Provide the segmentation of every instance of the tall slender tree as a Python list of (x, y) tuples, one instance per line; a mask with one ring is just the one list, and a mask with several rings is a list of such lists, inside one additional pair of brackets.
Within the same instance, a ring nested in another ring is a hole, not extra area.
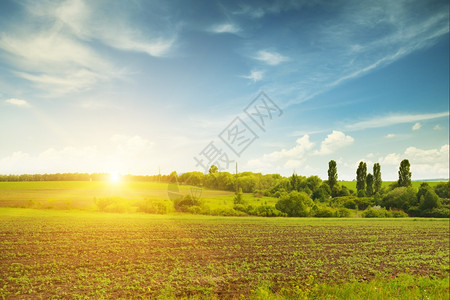
[(356, 186), (358, 194), (359, 193), (364, 192), (365, 188), (367, 172), (367, 167), (366, 163), (361, 161), (357, 169), (357, 186)]
[(398, 184), (401, 187), (406, 187), (411, 186), (411, 179), (410, 164), (408, 159), (404, 159), (400, 164), (398, 174), (399, 175)]
[(381, 174), (381, 168), (379, 163), (375, 163), (373, 167), (373, 174), (374, 192), (375, 194), (380, 192), (381, 190), (382, 183)]
[(332, 159), (329, 163), (328, 176), (328, 183), (331, 189), (332, 189), (337, 182), (338, 177), (337, 170), (337, 165), (335, 161), (333, 160)]
[(369, 173), (366, 178), (366, 196), (372, 196), (373, 194), (373, 189), (374, 177), (373, 175)]

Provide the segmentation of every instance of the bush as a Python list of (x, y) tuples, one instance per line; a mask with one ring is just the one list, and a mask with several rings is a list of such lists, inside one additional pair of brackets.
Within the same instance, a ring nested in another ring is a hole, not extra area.
[(104, 198), (94, 198), (94, 201), (99, 211), (117, 213), (124, 213), (129, 212), (132, 210), (131, 206), (128, 201), (120, 197), (106, 197)]
[(405, 188), (407, 187), (399, 187), (394, 189), (384, 196), (381, 202), (382, 206), (386, 207), (387, 209), (392, 208), (396, 208), (408, 211), (410, 207), (416, 206), (418, 205), (417, 194), (416, 190), (411, 187)]
[(263, 205), (264, 206), (259, 206), (254, 210), (257, 216), (272, 217), (282, 216), (286, 216), (286, 214), (278, 210), (274, 207), (273, 206)]
[(422, 214), (423, 217), (443, 218), (449, 218), (449, 209), (446, 207), (442, 207), (444, 208), (436, 208), (428, 210), (423, 211)]
[(401, 218), (408, 217), (408, 214), (401, 210), (394, 210), (390, 211), (390, 213), (391, 217), (396, 218)]
[(183, 212), (188, 212), (190, 207), (197, 206), (202, 206), (202, 201), (199, 199), (189, 194), (184, 196), (180, 199), (174, 199), (174, 207), (176, 211)]
[(367, 208), (367, 209), (363, 211), (362, 216), (365, 218), (384, 218), (391, 217), (391, 216), (390, 212), (383, 208), (378, 208), (380, 209), (374, 208)]
[(247, 215), (243, 212), (235, 210), (231, 208), (221, 208), (217, 209), (214, 209), (209, 212), (210, 215), (219, 216), (243, 216)]
[(349, 209), (343, 208), (334, 209), (330, 207), (320, 207), (320, 208), (316, 206), (316, 207), (313, 208), (312, 213), (314, 217), (319, 217), (323, 218), (332, 217), (349, 217), (351, 216), (351, 212)]
[(425, 210), (429, 210), (440, 207), (441, 203), (440, 199), (436, 193), (431, 189), (428, 189), (423, 196), (420, 197), (420, 203), (419, 205), (420, 209)]
[(141, 212), (153, 214), (166, 214), (172, 212), (174, 209), (172, 202), (168, 200), (158, 199), (150, 199), (148, 198), (138, 204), (138, 212)]
[(449, 182), (443, 182), (438, 184), (434, 187), (434, 189), (435, 193), (441, 198), (449, 198)]
[(320, 208), (315, 208), (313, 211), (313, 216), (316, 217), (320, 217), (324, 218), (329, 217), (335, 217), (335, 210), (329, 207), (322, 207)]
[(345, 208), (339, 208), (336, 213), (336, 217), (340, 217), (344, 218), (352, 216), (351, 215), (351, 211), (349, 209)]
[(291, 217), (305, 217), (309, 215), (310, 210), (314, 203), (311, 199), (306, 193), (302, 192), (293, 191), (288, 194), (283, 195), (280, 199), (276, 204), (275, 208)]
[(246, 206), (242, 204), (237, 204), (232, 208), (237, 211), (242, 212), (249, 215), (261, 216), (268, 217), (287, 216), (286, 214), (276, 209), (275, 207), (271, 206), (265, 205), (254, 207), (250, 205)]

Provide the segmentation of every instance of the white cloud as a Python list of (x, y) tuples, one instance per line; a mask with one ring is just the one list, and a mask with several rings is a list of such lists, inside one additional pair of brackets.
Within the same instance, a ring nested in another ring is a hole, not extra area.
[(379, 159), (380, 164), (395, 165), (399, 165), (399, 164), (401, 161), (401, 154), (391, 153), (387, 155), (386, 156)]
[(289, 60), (289, 58), (280, 54), (276, 52), (271, 52), (264, 50), (260, 50), (254, 58), (263, 62), (269, 65), (277, 65), (281, 63)]
[(415, 123), (412, 127), (412, 130), (415, 131), (420, 130), (422, 126), (420, 122)]
[(330, 134), (329, 134), (321, 144), (320, 150), (316, 151), (315, 150), (315, 154), (320, 155), (325, 155), (330, 154), (353, 143), (354, 139), (350, 136), (345, 135), (343, 132), (339, 131), (334, 131)]
[[(402, 153), (391, 153), (379, 159), (379, 162), (384, 170), (384, 174), (396, 174), (400, 162), (404, 159), (408, 159), (410, 163), (413, 179), (423, 179), (444, 178), (448, 178), (449, 168), (449, 145), (447, 144), (439, 148), (433, 149), (421, 149), (414, 147), (409, 147)], [(390, 180), (395, 180), (395, 176), (391, 176)]]
[(433, 130), (440, 130), (443, 128), (439, 125), (435, 125), (433, 128)]
[(384, 137), (390, 139), (396, 137), (396, 135), (394, 134), (388, 134)]
[(385, 116), (375, 117), (368, 120), (358, 122), (351, 124), (346, 125), (347, 130), (361, 130), (369, 128), (376, 128), (390, 126), (398, 124), (408, 123), (412, 123), (414, 122), (427, 120), (440, 118), (449, 116), (449, 111), (445, 112), (424, 114), (394, 114)]
[(264, 76), (264, 71), (251, 71), (249, 75), (245, 76), (241, 76), (244, 78), (252, 80), (254, 82), (256, 82), (262, 80)]
[(213, 26), (211, 29), (212, 32), (217, 33), (236, 33), (240, 31), (240, 28), (233, 24), (227, 23), (223, 24), (221, 24)]
[(309, 135), (304, 135), (304, 136), (296, 140), (296, 145), (289, 149), (283, 149), (280, 151), (275, 151), (268, 154), (264, 154), (261, 158), (248, 161), (248, 166), (254, 168), (259, 169), (263, 168), (270, 172), (270, 168), (272, 168), (272, 172), (275, 170), (279, 170), (279, 166), (283, 166), (286, 168), (298, 167), (302, 165), (306, 160), (309, 151), (314, 147), (314, 143), (309, 140)]
[(26, 108), (31, 107), (31, 105), (25, 100), (13, 98), (12, 98), (5, 100), (5, 104), (6, 103), (16, 106)]
[(35, 154), (26, 153), (19, 151), (0, 159), (0, 169), (2, 173), (7, 174), (42, 173), (73, 172), (109, 172), (116, 171), (122, 173), (147, 174), (150, 167), (155, 165), (155, 158), (153, 148), (154, 144), (145, 138), (138, 136), (134, 136), (114, 135), (105, 148), (98, 145), (88, 146), (70, 146), (58, 148), (49, 148), (39, 153)]

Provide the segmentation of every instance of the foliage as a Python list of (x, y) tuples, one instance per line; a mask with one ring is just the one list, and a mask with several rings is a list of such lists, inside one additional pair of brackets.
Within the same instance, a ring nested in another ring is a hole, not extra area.
[(381, 192), (382, 183), (381, 174), (381, 168), (379, 163), (375, 163), (373, 167), (373, 191), (375, 194)]
[(336, 183), (337, 184), (338, 177), (337, 170), (337, 166), (336, 161), (332, 160), (329, 162), (328, 177), (328, 184), (332, 190)]
[(356, 186), (358, 194), (358, 196), (362, 196), (366, 195), (361, 192), (364, 192), (366, 183), (367, 166), (366, 163), (361, 161), (359, 164), (359, 165), (356, 172), (357, 175), (356, 180), (357, 181)]
[(374, 177), (373, 175), (369, 173), (366, 178), (366, 196), (370, 196), (369, 197), (373, 195), (373, 187)]
[(233, 201), (235, 205), (240, 204), (241, 204), (241, 205), (245, 203), (244, 198), (243, 200), (243, 195), (242, 188), (240, 188), (238, 192), (236, 192), (234, 197), (233, 200)]
[(417, 206), (418, 204), (416, 193), (415, 189), (411, 187), (398, 187), (387, 193), (382, 199), (382, 206), (386, 207), (387, 209), (392, 208), (396, 208), (401, 209), (405, 211), (408, 211), (410, 207)]
[(401, 187), (407, 187), (411, 186), (411, 178), (410, 165), (409, 160), (405, 159), (400, 163), (398, 174), (399, 177), (398, 182), (398, 186)]
[(96, 205), (99, 211), (105, 212), (120, 213), (124, 213), (131, 212), (132, 210), (130, 203), (126, 200), (120, 197), (106, 197), (104, 198), (94, 198), (94, 202)]
[(176, 211), (183, 212), (188, 212), (190, 207), (197, 206), (201, 206), (203, 202), (199, 199), (189, 194), (178, 199), (174, 199), (174, 207)]
[(332, 217), (349, 217), (351, 216), (351, 212), (349, 209), (345, 208), (333, 208), (325, 206), (326, 207), (320, 207), (314, 206), (311, 212), (311, 215), (315, 217), (327, 218)]
[(435, 194), (436, 193), (440, 198), (444, 198), (448, 199), (449, 197), (449, 191), (450, 187), (449, 182), (443, 182), (438, 184), (434, 187)]
[(218, 167), (215, 165), (211, 165), (208, 171), (210, 175), (211, 174), (219, 172), (218, 171)]
[(148, 198), (138, 203), (138, 207), (137, 211), (152, 214), (167, 214), (174, 211), (174, 207), (172, 202), (168, 200), (162, 199), (156, 199)]
[(276, 209), (287, 214), (290, 217), (305, 217), (309, 215), (309, 212), (314, 203), (311, 199), (307, 194), (303, 192), (292, 191), (288, 194), (283, 195), (280, 199), (276, 204)]
[(390, 211), (383, 208), (367, 208), (364, 212), (363, 210), (362, 216), (365, 218), (401, 218), (409, 216), (405, 213), (406, 212), (400, 210), (396, 210)]
[(440, 200), (436, 193), (435, 193), (431, 188), (426, 191), (424, 195), (420, 196), (420, 201), (419, 206), (421, 210), (430, 210), (436, 208), (440, 208), (441, 204)]

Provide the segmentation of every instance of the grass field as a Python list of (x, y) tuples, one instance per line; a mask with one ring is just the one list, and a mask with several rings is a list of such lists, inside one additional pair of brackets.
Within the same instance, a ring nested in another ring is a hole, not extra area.
[[(94, 199), (106, 197), (120, 197), (130, 201), (139, 201), (147, 198), (160, 199), (169, 199), (168, 192), (172, 186), (166, 183), (146, 182), (127, 182), (113, 183), (106, 181), (95, 181), (91, 182), (83, 181), (40, 181), (38, 182), (0, 182), (0, 207), (45, 207), (60, 208), (64, 209), (69, 208), (93, 210), (95, 209)], [(233, 208), (233, 192), (206, 189), (202, 189), (201, 197), (205, 205), (212, 209), (229, 208)], [(278, 199), (271, 197), (263, 197), (259, 198), (255, 197), (250, 193), (245, 193), (244, 198), (249, 203), (256, 206), (263, 205), (267, 205), (274, 206)], [(187, 194), (191, 192), (191, 186), (178, 185), (179, 194)], [(356, 191), (356, 182), (350, 181), (341, 181), (340, 184)], [(418, 188), (422, 182), (413, 182), (413, 186)], [(387, 187), (393, 182), (383, 182), (383, 186)], [(438, 182), (427, 182), (432, 186), (438, 184)]]
[[(146, 198), (169, 199), (168, 192), (171, 187), (167, 183), (145, 182), (127, 182), (113, 183), (106, 181), (95, 181), (91, 182), (75, 181), (45, 181), (41, 182), (0, 182), (0, 207), (26, 207), (30, 206), (45, 207), (87, 209), (94, 209), (94, 198), (111, 197), (121, 197), (130, 201), (138, 201)], [(233, 192), (215, 190), (203, 189), (201, 193), (201, 197), (205, 204), (213, 209), (218, 208), (233, 208)], [(268, 197), (255, 198), (252, 194), (244, 194), (245, 199), (256, 204), (265, 204), (274, 206), (277, 200), (276, 198)], [(186, 194), (190, 193), (192, 186), (179, 185), (179, 194)]]
[(356, 219), (267, 218), (247, 217), (167, 216), (136, 214), (111, 214), (98, 212), (0, 208), (0, 296), (5, 297), (33, 298), (66, 297), (102, 297), (115, 298), (158, 297), (168, 298), (185, 296), (231, 298), (245, 297), (258, 299), (288, 297), (299, 298), (325, 298), (382, 299), (393, 298), (416, 299), (448, 299), (449, 231), (449, 220), (418, 219), (390, 219), (378, 220)]

